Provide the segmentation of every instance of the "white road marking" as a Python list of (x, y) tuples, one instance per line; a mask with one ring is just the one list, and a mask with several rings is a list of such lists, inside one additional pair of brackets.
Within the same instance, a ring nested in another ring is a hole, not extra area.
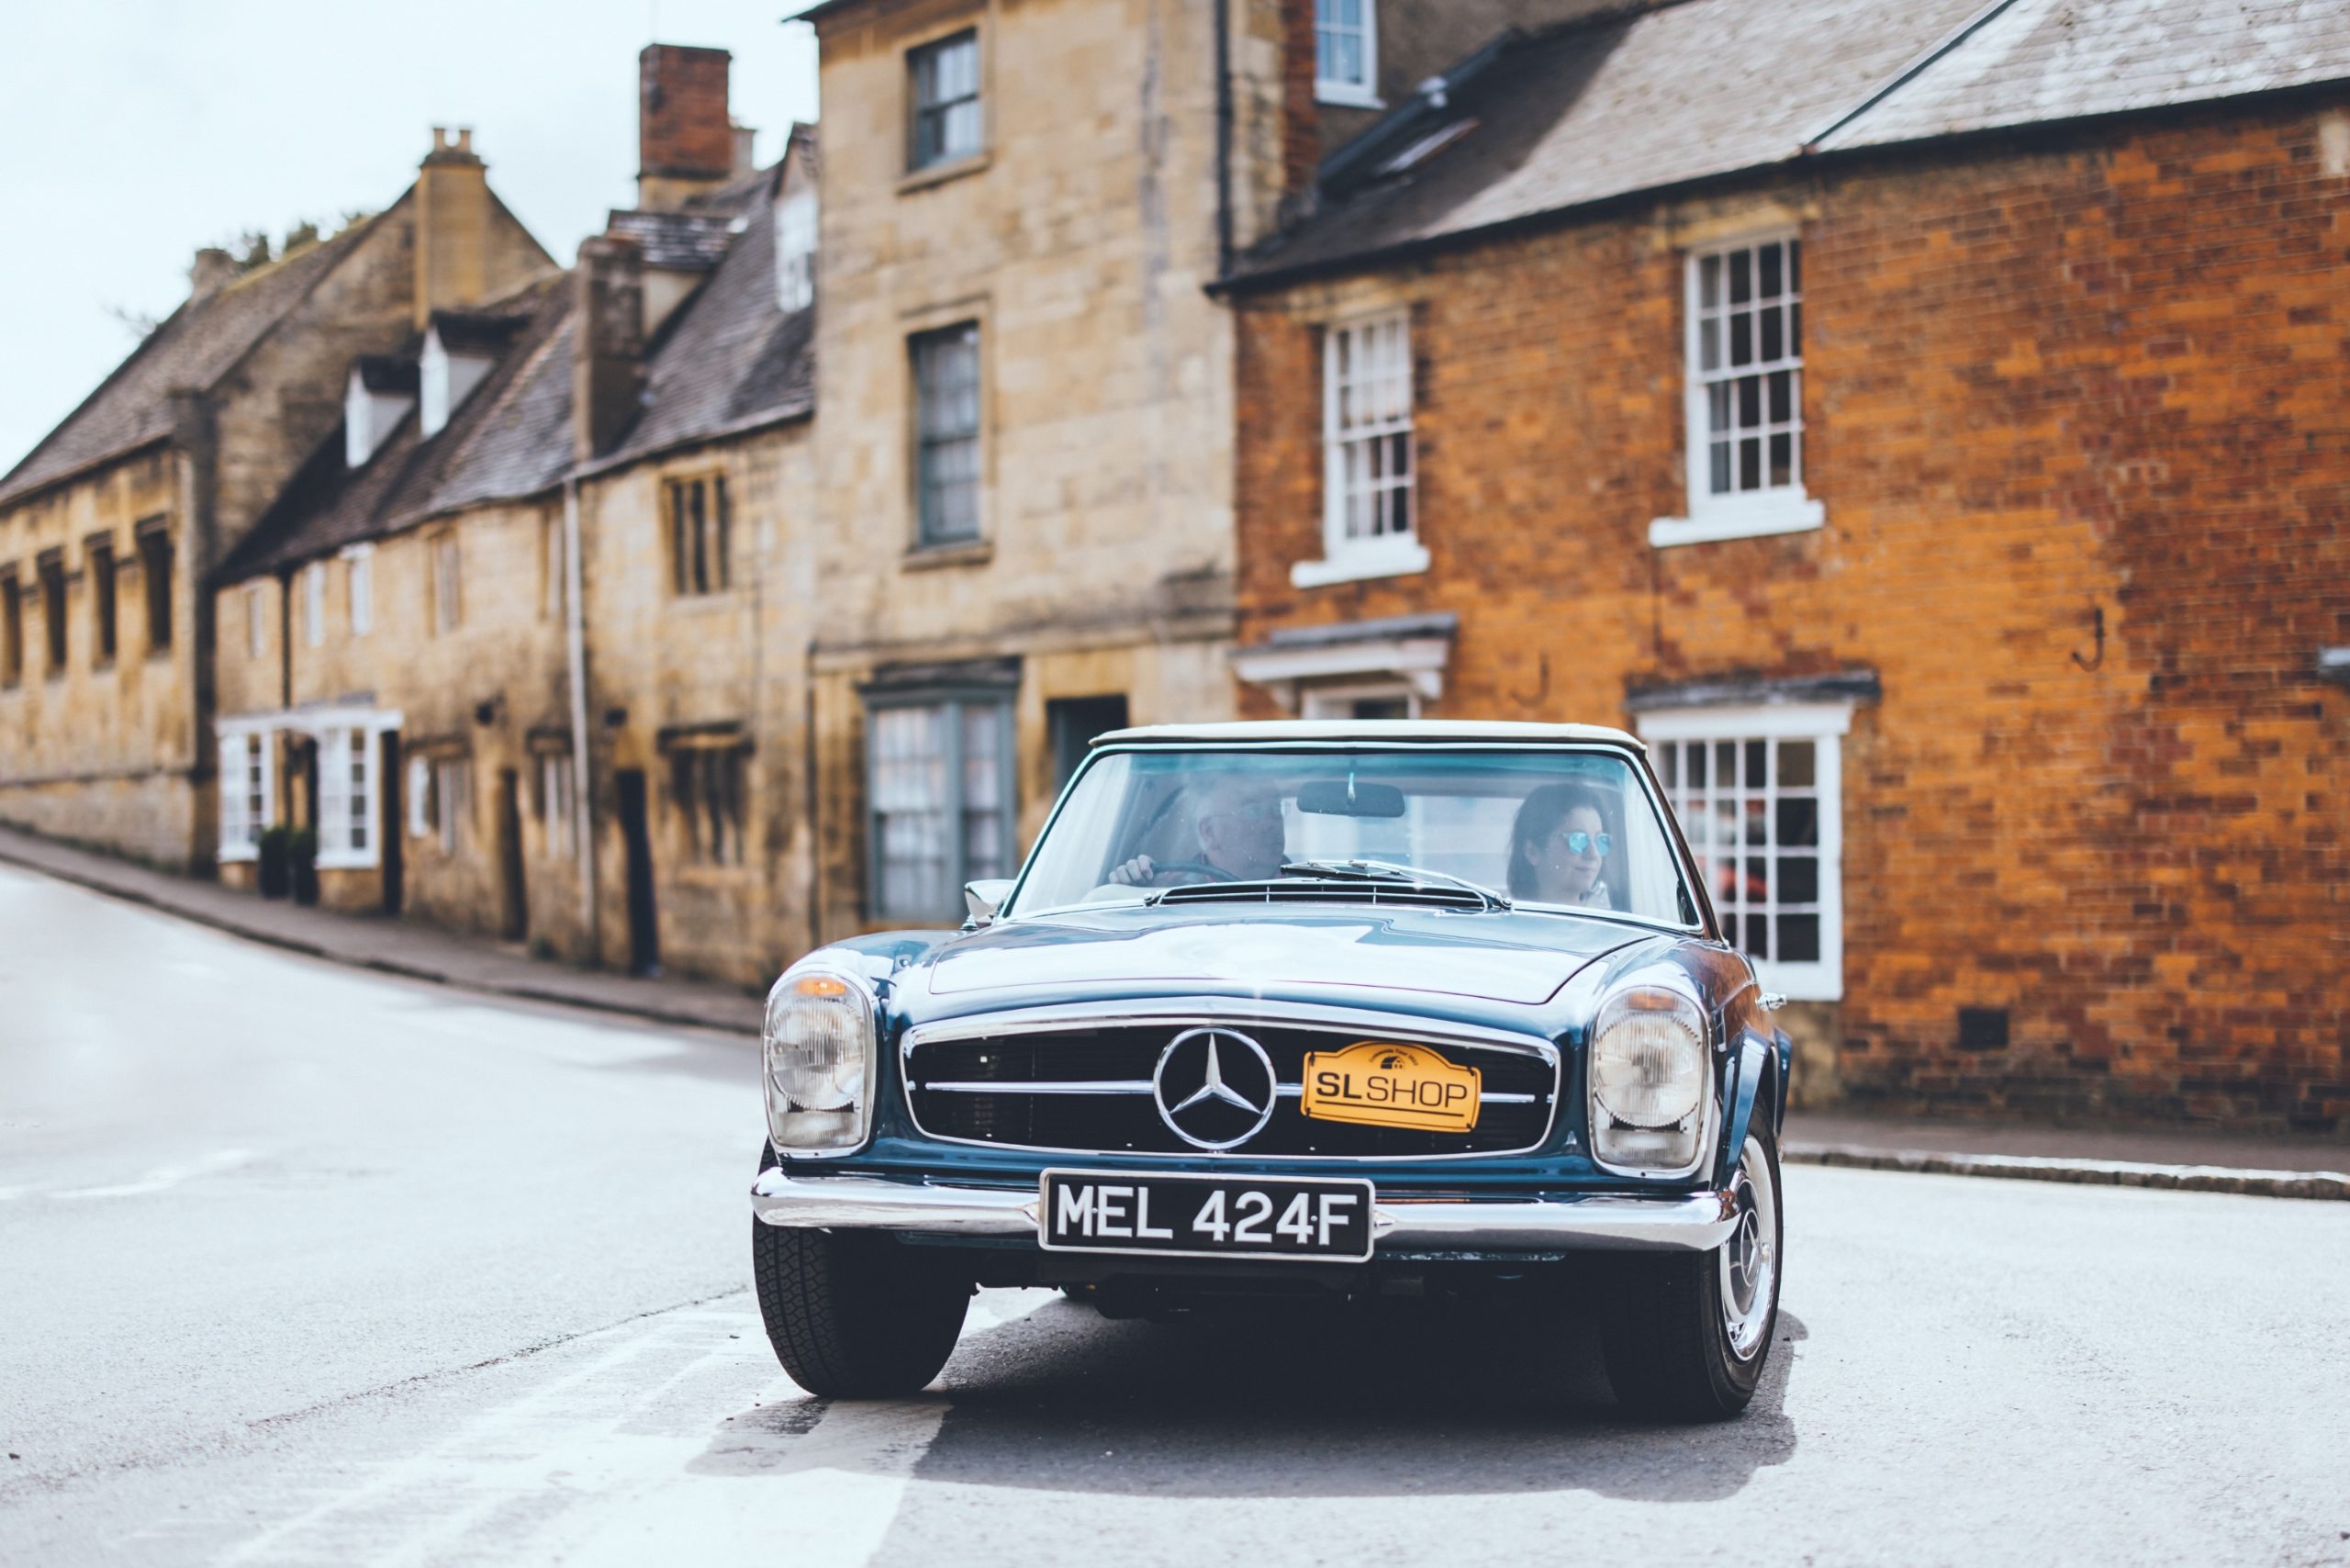
[(252, 1151), (242, 1149), (218, 1150), (183, 1164), (157, 1168), (134, 1182), (56, 1192), (49, 1195), (60, 1199), (118, 1198), (148, 1195), (196, 1178), (219, 1174), (250, 1163), (257, 1157)]
[[(459, 1559), (590, 1565), (786, 1560), (795, 1568), (858, 1568), (873, 1556), (898, 1514), (912, 1471), (937, 1435), (950, 1405), (937, 1394), (890, 1402), (816, 1404), (778, 1370), (755, 1310), (714, 1306), (680, 1311), (610, 1331), (584, 1365), (474, 1419), (434, 1448), (391, 1464), (250, 1540), (221, 1560), (237, 1565), (364, 1560), (382, 1564), (437, 1563)], [(1058, 1298), (1052, 1291), (994, 1291), (974, 1299), (964, 1335), (989, 1332)]]

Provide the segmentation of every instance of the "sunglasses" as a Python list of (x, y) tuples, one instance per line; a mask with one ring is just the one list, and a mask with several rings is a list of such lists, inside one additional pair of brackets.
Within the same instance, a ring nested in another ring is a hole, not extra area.
[(1606, 833), (1591, 834), (1581, 831), (1573, 831), (1555, 834), (1556, 838), (1572, 853), (1578, 856), (1594, 852), (1602, 857), (1608, 855), (1612, 847), (1612, 838)]

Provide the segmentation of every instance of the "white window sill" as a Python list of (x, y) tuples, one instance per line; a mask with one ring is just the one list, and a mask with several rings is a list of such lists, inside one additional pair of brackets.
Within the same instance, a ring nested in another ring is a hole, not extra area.
[(1323, 105), (1377, 110), (1387, 106), (1372, 89), (1358, 84), (1317, 80), (1315, 86), (1315, 101)]
[(1841, 967), (1819, 962), (1781, 963), (1771, 960), (1753, 960), (1757, 979), (1762, 990), (1781, 994), (1792, 1002), (1834, 1002), (1841, 1000)]
[(222, 846), (217, 850), (216, 860), (221, 864), (256, 862), (258, 857), (257, 845)]
[(315, 865), (319, 870), (352, 870), (374, 869), (379, 865), (379, 857), (374, 851), (357, 852), (344, 852), (330, 854), (322, 851), (316, 858)]
[(1717, 541), (1815, 531), (1824, 527), (1824, 504), (1791, 492), (1764, 500), (1747, 500), (1707, 506), (1687, 518), (1657, 518), (1650, 523), (1649, 543), (1656, 548)]
[(1412, 575), (1427, 570), (1430, 554), (1415, 538), (1400, 537), (1335, 553), (1326, 560), (1293, 562), (1291, 574), (1292, 587), (1304, 588), (1371, 578)]

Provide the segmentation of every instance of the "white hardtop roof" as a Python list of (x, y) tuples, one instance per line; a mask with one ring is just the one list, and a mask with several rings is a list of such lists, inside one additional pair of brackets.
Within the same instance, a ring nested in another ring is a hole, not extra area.
[(1586, 724), (1484, 721), (1413, 720), (1342, 720), (1250, 722), (1136, 727), (1109, 732), (1094, 738), (1095, 746), (1128, 743), (1230, 743), (1326, 742), (1408, 743), (1477, 742), (1609, 744), (1644, 749), (1644, 744), (1634, 735), (1616, 728)]

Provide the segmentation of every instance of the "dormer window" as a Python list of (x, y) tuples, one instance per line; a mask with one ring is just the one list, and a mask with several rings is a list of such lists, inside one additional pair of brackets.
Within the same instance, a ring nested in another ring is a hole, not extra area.
[(472, 391), (495, 365), (495, 359), (487, 355), (451, 351), (437, 325), (428, 330), (420, 364), (420, 433), (427, 439), (436, 436)]
[(1382, 107), (1377, 93), (1377, 0), (1315, 0), (1315, 97), (1322, 103), (1363, 107)]
[(788, 313), (806, 308), (813, 303), (815, 253), (817, 242), (817, 195), (811, 183), (793, 182), (788, 173), (785, 190), (775, 209), (777, 284), (778, 308)]
[(353, 363), (347, 380), (344, 415), (346, 466), (359, 469), (377, 452), (417, 401), (418, 367), (412, 363), (378, 356), (366, 356)]

